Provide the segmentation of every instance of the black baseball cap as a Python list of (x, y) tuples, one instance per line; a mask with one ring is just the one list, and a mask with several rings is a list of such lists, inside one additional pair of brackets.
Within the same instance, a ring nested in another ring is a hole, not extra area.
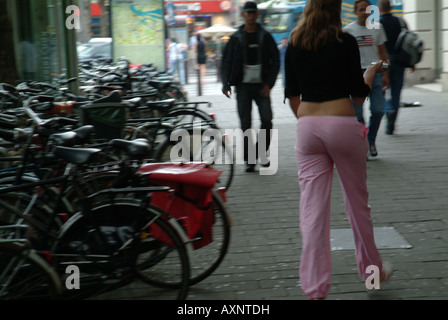
[(257, 5), (256, 2), (253, 1), (249, 1), (245, 3), (243, 9), (244, 12), (254, 12), (258, 11)]

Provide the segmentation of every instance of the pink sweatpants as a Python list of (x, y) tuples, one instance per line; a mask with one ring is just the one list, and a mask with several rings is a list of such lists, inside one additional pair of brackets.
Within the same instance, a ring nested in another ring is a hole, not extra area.
[(363, 134), (361, 125), (355, 117), (323, 116), (308, 116), (299, 118), (297, 125), (296, 156), (299, 169), (299, 183), (301, 192), (300, 205), (300, 228), (302, 236), (302, 252), (300, 266), (300, 279), (303, 292), (310, 298), (327, 297), (331, 284), (330, 233), (330, 208), (331, 190), (333, 178), (333, 168), (336, 167), (341, 184), (348, 218), (353, 231), (355, 246), (355, 255), (359, 273), (363, 279), (367, 279), (366, 268), (370, 265), (377, 265), (381, 271), (382, 261), (374, 240), (373, 228), (368, 201), (366, 157), (368, 147), (368, 143)]

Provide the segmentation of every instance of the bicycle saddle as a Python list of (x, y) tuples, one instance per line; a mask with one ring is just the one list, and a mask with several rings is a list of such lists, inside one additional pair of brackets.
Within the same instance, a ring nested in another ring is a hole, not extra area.
[(94, 131), (94, 126), (92, 125), (86, 125), (84, 126), (83, 126), (72, 131), (76, 133), (76, 134), (80, 144), (83, 144), (88, 141), (88, 140), (90, 136)]
[(100, 103), (118, 103), (122, 101), (122, 99), (118, 90), (113, 90), (109, 95), (96, 100), (92, 101), (91, 105), (97, 104)]
[(170, 81), (152, 80), (150, 80), (148, 84), (155, 88), (159, 90), (162, 90), (167, 88), (171, 83)]
[(74, 148), (62, 146), (55, 147), (53, 152), (55, 156), (67, 162), (75, 164), (84, 164), (89, 162), (97, 155), (101, 152), (101, 149), (91, 148)]
[(52, 101), (47, 101), (49, 102), (45, 102), (37, 104), (32, 106), (32, 109), (38, 112), (43, 112), (48, 111), (52, 109), (54, 105)]
[(145, 107), (140, 107), (143, 109), (147, 107), (148, 107), (151, 109), (153, 109), (163, 111), (168, 111), (173, 108), (176, 102), (176, 100), (174, 99), (165, 99), (167, 100), (155, 101), (147, 101)]
[(66, 132), (53, 134), (49, 137), (53, 142), (55, 144), (59, 146), (74, 146), (76, 143), (76, 133), (72, 131), (71, 131)]
[(81, 127), (72, 131), (65, 132), (52, 134), (50, 138), (56, 145), (61, 146), (68, 146), (81, 145), (87, 142), (90, 135), (94, 130), (94, 127), (91, 125), (87, 125), (82, 127)]
[(124, 102), (128, 104), (131, 108), (131, 110), (132, 110), (139, 107), (141, 104), (143, 99), (140, 97), (133, 97), (135, 98), (125, 99), (124, 98)]
[(76, 119), (69, 118), (63, 117), (54, 117), (44, 121), (36, 130), (37, 134), (43, 137), (49, 137), (53, 134), (58, 133), (60, 133), (60, 131), (64, 131), (64, 132), (68, 129), (64, 129), (64, 127), (69, 126), (74, 126), (78, 124), (78, 120)]
[(126, 154), (134, 159), (139, 158), (144, 158), (148, 156), (151, 152), (151, 148), (149, 142), (145, 139), (142, 138), (133, 140), (116, 139), (112, 139), (109, 143), (112, 147), (126, 152)]

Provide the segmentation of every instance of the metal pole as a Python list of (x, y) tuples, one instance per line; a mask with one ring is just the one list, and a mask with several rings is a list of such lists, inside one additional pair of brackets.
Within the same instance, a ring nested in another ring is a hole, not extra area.
[(188, 84), (188, 58), (186, 59), (184, 59), (184, 68), (185, 80), (185, 84)]
[(220, 59), (218, 55), (215, 61), (217, 73), (217, 82), (219, 83), (221, 81), (220, 72)]
[(198, 96), (202, 96), (202, 88), (201, 73), (201, 69), (199, 68), (197, 68), (198, 84)]
[[(62, 23), (59, 20), (59, 25), (62, 26), (63, 33), (62, 31), (64, 41), (65, 49), (65, 59), (66, 73), (67, 79), (78, 77), (78, 59), (76, 41), (76, 29), (69, 29), (65, 27), (65, 18)], [(77, 81), (69, 84), (70, 90), (75, 94), (79, 94), (79, 79)], [(64, 9), (70, 5), (71, 1), (67, 0), (63, 0), (62, 5), (59, 9), (63, 17), (67, 16)], [(61, 4), (59, 1), (58, 4)], [(56, 16), (59, 18), (59, 15)]]

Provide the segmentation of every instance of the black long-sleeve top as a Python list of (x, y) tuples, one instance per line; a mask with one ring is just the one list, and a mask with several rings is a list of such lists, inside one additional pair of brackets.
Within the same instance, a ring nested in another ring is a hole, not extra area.
[(359, 48), (356, 40), (352, 35), (342, 32), (340, 36), (342, 42), (335, 40), (316, 51), (312, 51), (302, 50), (290, 44), (287, 49), (285, 59), (286, 86), (285, 91), (285, 97), (301, 96), (301, 101), (316, 102), (320, 102), (329, 101), (352, 96), (355, 97), (366, 97), (370, 92), (370, 88), (365, 84), (361, 68)]
[[(386, 46), (387, 52), (390, 54), (397, 54), (395, 47), (398, 38), (402, 30), (402, 29), (399, 18), (394, 16), (391, 14), (384, 14), (383, 16), (382, 14), (380, 21), (383, 26), (384, 29), (387, 37), (387, 40), (385, 44)], [(403, 19), (403, 21), (405, 24), (406, 28), (408, 28), (406, 24)]]

